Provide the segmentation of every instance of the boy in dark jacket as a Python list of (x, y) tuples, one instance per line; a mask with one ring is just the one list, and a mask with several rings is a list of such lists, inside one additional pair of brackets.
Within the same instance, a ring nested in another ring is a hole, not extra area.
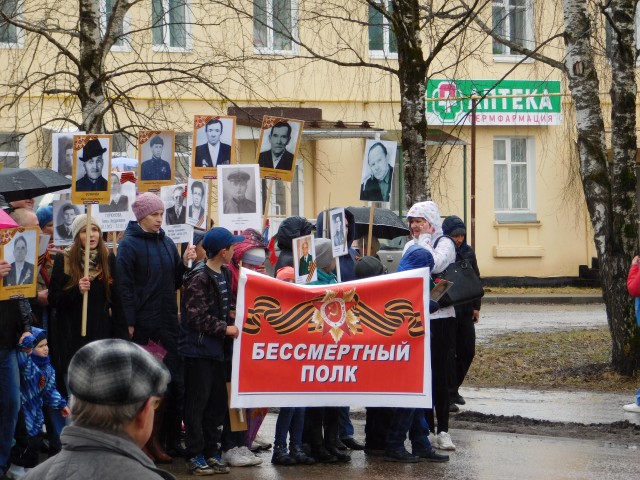
[[(464, 405), (466, 400), (459, 394), (458, 389), (463, 382), (475, 355), (475, 323), (479, 322), (481, 303), (481, 299), (479, 298), (464, 304), (455, 306), (456, 318), (457, 323), (455, 345), (455, 353), (449, 354), (447, 361), (449, 380), (450, 412), (459, 410), (456, 404)], [(466, 260), (478, 276), (480, 276), (475, 253), (472, 247), (466, 243), (466, 228), (464, 222), (458, 216), (452, 215), (444, 219), (442, 226), (444, 234), (452, 237), (456, 245), (456, 260)]]
[(227, 411), (227, 400), (225, 366), (225, 339), (229, 337), (236, 338), (240, 332), (233, 322), (235, 304), (231, 291), (231, 273), (225, 265), (231, 261), (235, 244), (243, 241), (245, 237), (232, 235), (226, 228), (216, 227), (205, 233), (202, 243), (207, 255), (207, 261), (197, 264), (195, 268), (185, 275), (180, 326), (179, 351), (185, 357), (185, 422), (186, 430), (187, 468), (193, 475), (210, 475), (214, 473), (225, 473), (230, 470), (220, 459), (217, 453), (217, 431)]

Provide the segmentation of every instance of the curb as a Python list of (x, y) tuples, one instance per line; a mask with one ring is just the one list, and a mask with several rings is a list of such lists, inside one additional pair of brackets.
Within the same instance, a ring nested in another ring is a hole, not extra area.
[(570, 295), (556, 294), (534, 295), (508, 295), (485, 295), (482, 299), (482, 304), (571, 304), (575, 305), (594, 304), (600, 304), (604, 303), (602, 296), (596, 295), (580, 294)]

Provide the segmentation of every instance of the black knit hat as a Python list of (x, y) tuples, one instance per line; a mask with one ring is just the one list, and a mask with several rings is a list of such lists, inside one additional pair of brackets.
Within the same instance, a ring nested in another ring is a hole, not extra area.
[(371, 256), (366, 256), (359, 258), (356, 262), (354, 272), (357, 279), (367, 278), (380, 275), (384, 273), (384, 267), (378, 258)]

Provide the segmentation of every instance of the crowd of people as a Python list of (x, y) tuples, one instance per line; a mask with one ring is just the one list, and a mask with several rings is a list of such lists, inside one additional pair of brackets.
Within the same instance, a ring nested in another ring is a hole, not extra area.
[[(232, 346), (240, 331), (234, 323), (240, 267), (264, 273), (269, 251), (265, 237), (251, 228), (237, 236), (219, 226), (195, 234), (193, 245), (176, 246), (161, 229), (165, 205), (154, 193), (143, 193), (131, 206), (136, 220), (129, 223), (115, 255), (109, 250), (98, 220), (83, 214), (76, 216), (71, 226), (72, 244), (60, 251), (51, 246), (39, 260), (37, 296), (31, 299), (13, 299), (0, 302), (0, 472), (11, 478), (122, 478), (122, 472), (136, 472), (135, 478), (173, 478), (155, 465), (183, 458), (191, 475), (205, 476), (263, 463), (256, 450), (272, 448), (272, 443), (257, 435), (267, 409), (247, 411), (247, 431), (233, 431), (229, 414), (227, 384), (231, 378)], [(434, 409), (367, 408), (364, 444), (355, 438), (348, 407), (280, 408), (277, 420), (271, 463), (282, 466), (350, 462), (350, 448), (394, 462), (449, 461), (448, 455), (437, 452), (456, 450), (449, 432), (449, 413), (465, 402), (458, 390), (474, 357), (474, 323), (479, 320), (480, 300), (453, 308), (430, 304), (431, 354)], [(361, 255), (353, 246), (356, 240), (353, 215), (345, 209), (348, 254), (334, 259), (331, 240), (323, 237), (324, 218), (321, 213), (315, 226), (300, 216), (284, 219), (276, 235), (280, 253), (273, 273), (279, 281), (294, 282), (292, 240), (316, 231), (315, 250), (318, 286), (337, 283), (336, 261), (340, 261), (341, 282), (386, 274), (378, 257)], [(412, 237), (407, 243), (398, 271), (429, 266), (436, 274), (458, 258), (468, 259), (479, 275), (474, 252), (465, 240), (466, 230), (461, 219), (452, 215), (442, 223), (437, 205), (431, 201), (415, 204), (407, 214)], [(34, 213), (33, 202), (16, 202), (4, 206), (19, 226), (39, 226), (45, 234), (53, 229), (51, 207), (43, 207)], [(83, 296), (88, 296), (86, 335), (81, 335)], [(0, 278), (10, 271), (8, 262), (0, 258)], [(37, 467), (45, 442), (50, 459)], [(88, 276), (85, 272), (85, 249), (89, 250)], [(412, 447), (410, 453), (404, 446), (408, 436)], [(450, 241), (435, 242), (445, 234)], [(93, 453), (82, 457), (83, 448)]]

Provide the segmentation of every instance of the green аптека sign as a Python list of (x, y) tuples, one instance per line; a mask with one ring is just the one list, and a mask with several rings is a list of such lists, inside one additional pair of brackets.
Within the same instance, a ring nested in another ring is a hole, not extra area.
[(513, 125), (562, 125), (561, 97), (549, 95), (560, 93), (560, 81), (504, 80), (500, 82), (493, 80), (430, 80), (427, 84), (426, 100), (427, 122), (432, 125), (471, 125), (471, 97), (486, 95), (483, 99), (478, 101), (476, 109), (476, 125), (508, 126)]

